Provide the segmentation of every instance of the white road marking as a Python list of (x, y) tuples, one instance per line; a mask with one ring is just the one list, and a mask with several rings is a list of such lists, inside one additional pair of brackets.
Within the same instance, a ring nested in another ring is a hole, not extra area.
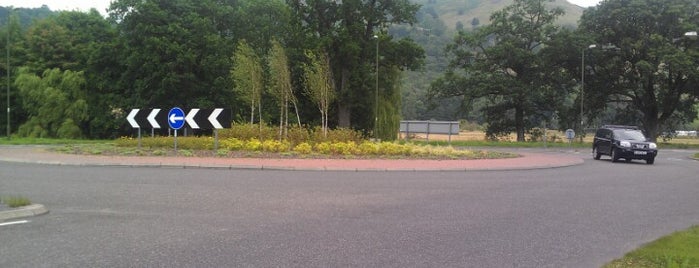
[(26, 220), (24, 220), (20, 221), (8, 222), (0, 223), (0, 226), (4, 226), (20, 224), (28, 223), (30, 221)]

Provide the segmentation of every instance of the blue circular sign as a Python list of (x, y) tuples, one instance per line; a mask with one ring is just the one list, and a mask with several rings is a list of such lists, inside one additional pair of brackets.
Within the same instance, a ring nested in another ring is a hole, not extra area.
[(184, 112), (181, 108), (177, 107), (173, 107), (169, 112), (167, 118), (168, 123), (171, 128), (177, 130), (183, 127), (183, 126), (185, 122), (185, 114)]

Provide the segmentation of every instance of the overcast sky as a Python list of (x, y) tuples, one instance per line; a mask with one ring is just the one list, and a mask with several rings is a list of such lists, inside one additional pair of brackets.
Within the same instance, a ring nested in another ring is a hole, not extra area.
[[(52, 10), (72, 10), (87, 11), (91, 8), (95, 8), (102, 14), (106, 15), (106, 10), (109, 6), (111, 0), (64, 0), (60, 1), (54, 0), (3, 0), (1, 5), (4, 6), (23, 7), (32, 8), (40, 7), (45, 4)], [(567, 0), (570, 2), (579, 6), (587, 7), (595, 5), (601, 0)]]

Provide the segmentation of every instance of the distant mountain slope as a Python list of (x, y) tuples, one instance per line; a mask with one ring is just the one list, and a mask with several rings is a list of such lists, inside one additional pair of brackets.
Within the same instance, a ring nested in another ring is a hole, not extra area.
[[(423, 9), (429, 13), (433, 12), (437, 14), (447, 27), (452, 30), (456, 28), (457, 23), (460, 22), (467, 28), (471, 27), (472, 20), (477, 19), (480, 25), (488, 24), (491, 13), (500, 10), (514, 2), (511, 0), (412, 0), (416, 3), (421, 4)], [(583, 12), (584, 8), (578, 6), (570, 3), (565, 0), (556, 0), (548, 4), (551, 7), (561, 7), (566, 12), (559, 20), (559, 24), (564, 26), (575, 27)]]

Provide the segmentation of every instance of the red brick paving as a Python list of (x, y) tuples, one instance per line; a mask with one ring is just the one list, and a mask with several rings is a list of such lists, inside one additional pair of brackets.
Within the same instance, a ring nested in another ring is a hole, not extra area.
[(427, 160), (405, 159), (286, 159), (252, 158), (189, 157), (116, 156), (102, 156), (65, 154), (48, 151), (44, 147), (36, 146), (1, 146), (0, 151), (0, 161), (65, 165), (86, 165), (103, 166), (108, 165), (129, 166), (199, 167), (241, 169), (313, 170), (373, 171), (455, 171), (478, 170), (512, 170), (563, 167), (584, 163), (580, 156), (568, 153), (554, 152), (517, 152), (521, 157), (502, 159), (461, 160)]

